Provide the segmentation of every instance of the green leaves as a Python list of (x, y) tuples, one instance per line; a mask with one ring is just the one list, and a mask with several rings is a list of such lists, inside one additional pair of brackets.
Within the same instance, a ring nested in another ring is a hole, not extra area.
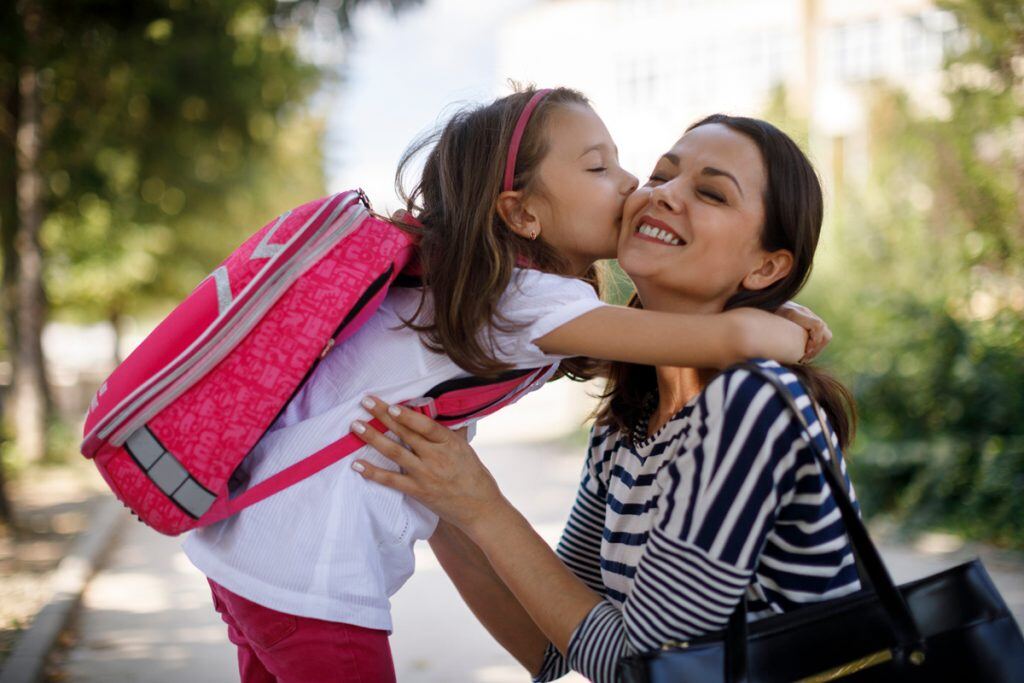
[[(113, 314), (141, 314), (180, 298), (241, 239), (279, 211), (323, 192), (316, 138), (304, 131), (319, 129), (304, 107), (319, 82), (319, 71), (299, 60), (295, 49), (296, 31), (272, 22), (277, 5), (270, 1), (232, 0), (204, 3), (145, 0), (127, 5), (97, 1), (76, 3), (72, 16), (65, 17), (63, 3), (37, 2), (39, 38), (30, 51), (19, 39), (4, 43), (0, 72), (0, 96), (12, 95), (18, 61), (33, 58), (40, 65), (44, 152), (40, 168), (48, 190), (43, 240), (47, 258), (46, 285), (57, 316), (84, 320), (107, 319)], [(224, 211), (231, 197), (249, 197), (257, 187), (262, 200), (230, 203), (236, 210)], [(302, 180), (279, 194), (272, 191), (283, 176)], [(282, 154), (283, 147), (298, 142), (303, 154)], [(0, 118), (0, 133), (16, 113), (7, 109)], [(13, 174), (13, 164), (0, 164), (0, 174)]]
[(1024, 495), (1024, 235), (1024, 4), (997, 0), (964, 0), (942, 4), (960, 20), (964, 50), (948, 60), (948, 116), (922, 116), (902, 93), (877, 88), (870, 113), (871, 173), (864, 183), (846, 186), (828, 231), (830, 258), (822, 261), (805, 301), (826, 318), (835, 330), (835, 340), (824, 358), (853, 383), (863, 426), (851, 461), (867, 513), (888, 509), (920, 524), (941, 525), (1024, 548), (1024, 520), (1020, 501)]

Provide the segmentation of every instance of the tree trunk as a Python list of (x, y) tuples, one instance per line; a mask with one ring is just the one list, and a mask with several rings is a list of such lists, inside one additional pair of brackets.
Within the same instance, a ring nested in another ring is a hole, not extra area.
[[(11, 528), (15, 527), (15, 522), (13, 508), (7, 494), (7, 483), (4, 470), (3, 463), (0, 461), (0, 523), (4, 524)], [(0, 447), (3, 443), (3, 438), (0, 436)]]
[[(15, 243), (18, 222), (17, 217), (17, 176), (13, 162), (9, 174), (5, 172), (3, 178), (5, 186), (0, 191), (3, 203), (0, 207), (0, 262), (2, 269), (2, 285), (0, 285), (0, 306), (3, 312), (4, 337), (8, 351), (16, 348), (17, 328), (15, 320), (16, 296), (19, 268)], [(12, 163), (14, 156), (14, 124), (20, 108), (20, 104), (17, 85), (7, 93), (5, 108), (10, 115), (11, 124), (10, 149)], [(9, 151), (5, 147), (4, 154)]]
[[(17, 328), (15, 321), (17, 283), (19, 270), (15, 241), (17, 228), (16, 175), (14, 168), (14, 137), (13, 129), (10, 138), (10, 149), (3, 147), (3, 154), (10, 154), (11, 167), (3, 169), (2, 178), (4, 186), (0, 190), (0, 252), (0, 269), (2, 269), (2, 282), (0, 282), (0, 315), (2, 319), (4, 346), (8, 361), (13, 361), (13, 350), (16, 346)], [(0, 406), (4, 406), (1, 413), (8, 414), (10, 395), (9, 376), (0, 390)], [(7, 112), (18, 112), (17, 87), (12, 87), (7, 96), (5, 106)], [(12, 113), (11, 121), (16, 120)]]
[[(17, 180), (17, 206), (18, 220), (15, 248), (20, 269), (17, 282), (15, 319), (16, 335), (13, 356), (13, 413), (17, 451), (30, 462), (41, 459), (46, 453), (46, 429), (48, 414), (48, 395), (41, 341), (42, 330), (46, 312), (42, 286), (43, 259), (39, 236), (43, 215), (43, 186), (39, 166), (41, 143), (39, 77), (38, 70), (29, 58), (21, 67), (19, 78), (20, 106), (16, 136)], [(39, 17), (26, 8), (24, 16), (26, 36), (30, 49), (39, 30)]]
[(2, 263), (3, 276), (0, 291), (2, 302), (4, 341), (10, 354), (17, 345), (16, 305), (17, 277), (19, 271), (17, 255), (14, 244), (16, 226), (10, 215), (5, 213), (0, 216), (0, 256)]
[[(15, 174), (11, 173), (3, 178), (10, 181), (10, 186), (3, 189), (11, 199), (4, 199), (4, 205), (0, 211), (0, 262), (3, 273), (0, 289), (0, 315), (3, 319), (4, 335), (8, 353), (16, 347), (15, 301), (18, 267), (17, 254), (14, 248), (14, 241), (16, 222), (14, 200), (16, 193)], [(0, 458), (0, 522), (6, 523), (10, 527), (14, 527), (13, 509), (8, 498), (6, 482), (4, 475), (4, 462)], [(6, 417), (9, 406), (13, 405), (11, 394), (7, 385), (0, 388), (0, 446), (5, 441), (6, 429), (2, 422)], [(16, 97), (10, 97), (16, 105)], [(13, 106), (9, 111), (18, 111)]]

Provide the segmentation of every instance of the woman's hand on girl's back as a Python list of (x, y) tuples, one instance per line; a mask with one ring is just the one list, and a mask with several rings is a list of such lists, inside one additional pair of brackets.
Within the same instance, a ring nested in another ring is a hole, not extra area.
[(492, 476), (465, 438), (465, 432), (455, 432), (426, 416), (406, 407), (390, 406), (376, 397), (369, 397), (363, 401), (364, 408), (409, 447), (389, 438), (362, 420), (352, 424), (353, 433), (403, 469), (400, 473), (380, 468), (359, 459), (351, 466), (365, 478), (400, 491), (417, 499), (441, 517), (464, 530), (506, 501)]

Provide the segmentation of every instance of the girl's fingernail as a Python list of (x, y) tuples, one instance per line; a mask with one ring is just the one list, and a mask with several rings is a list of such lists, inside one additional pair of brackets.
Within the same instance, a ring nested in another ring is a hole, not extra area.
[(365, 471), (365, 467), (360, 461), (356, 461), (351, 464), (352, 469), (360, 473)]
[(366, 430), (366, 426), (362, 422), (358, 421), (354, 421), (351, 426), (352, 431), (358, 434), (363, 434)]
[(400, 408), (395, 405), (390, 405), (387, 411), (391, 416), (398, 417), (400, 414)]
[(365, 408), (369, 410), (373, 409), (376, 405), (374, 399), (366, 397), (361, 400), (361, 405)]

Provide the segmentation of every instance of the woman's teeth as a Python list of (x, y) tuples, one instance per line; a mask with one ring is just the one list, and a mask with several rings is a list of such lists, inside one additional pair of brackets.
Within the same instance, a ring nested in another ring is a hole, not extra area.
[(673, 234), (664, 230), (645, 224), (641, 224), (637, 231), (642, 234), (658, 240), (670, 245), (677, 246), (682, 244), (681, 240)]

